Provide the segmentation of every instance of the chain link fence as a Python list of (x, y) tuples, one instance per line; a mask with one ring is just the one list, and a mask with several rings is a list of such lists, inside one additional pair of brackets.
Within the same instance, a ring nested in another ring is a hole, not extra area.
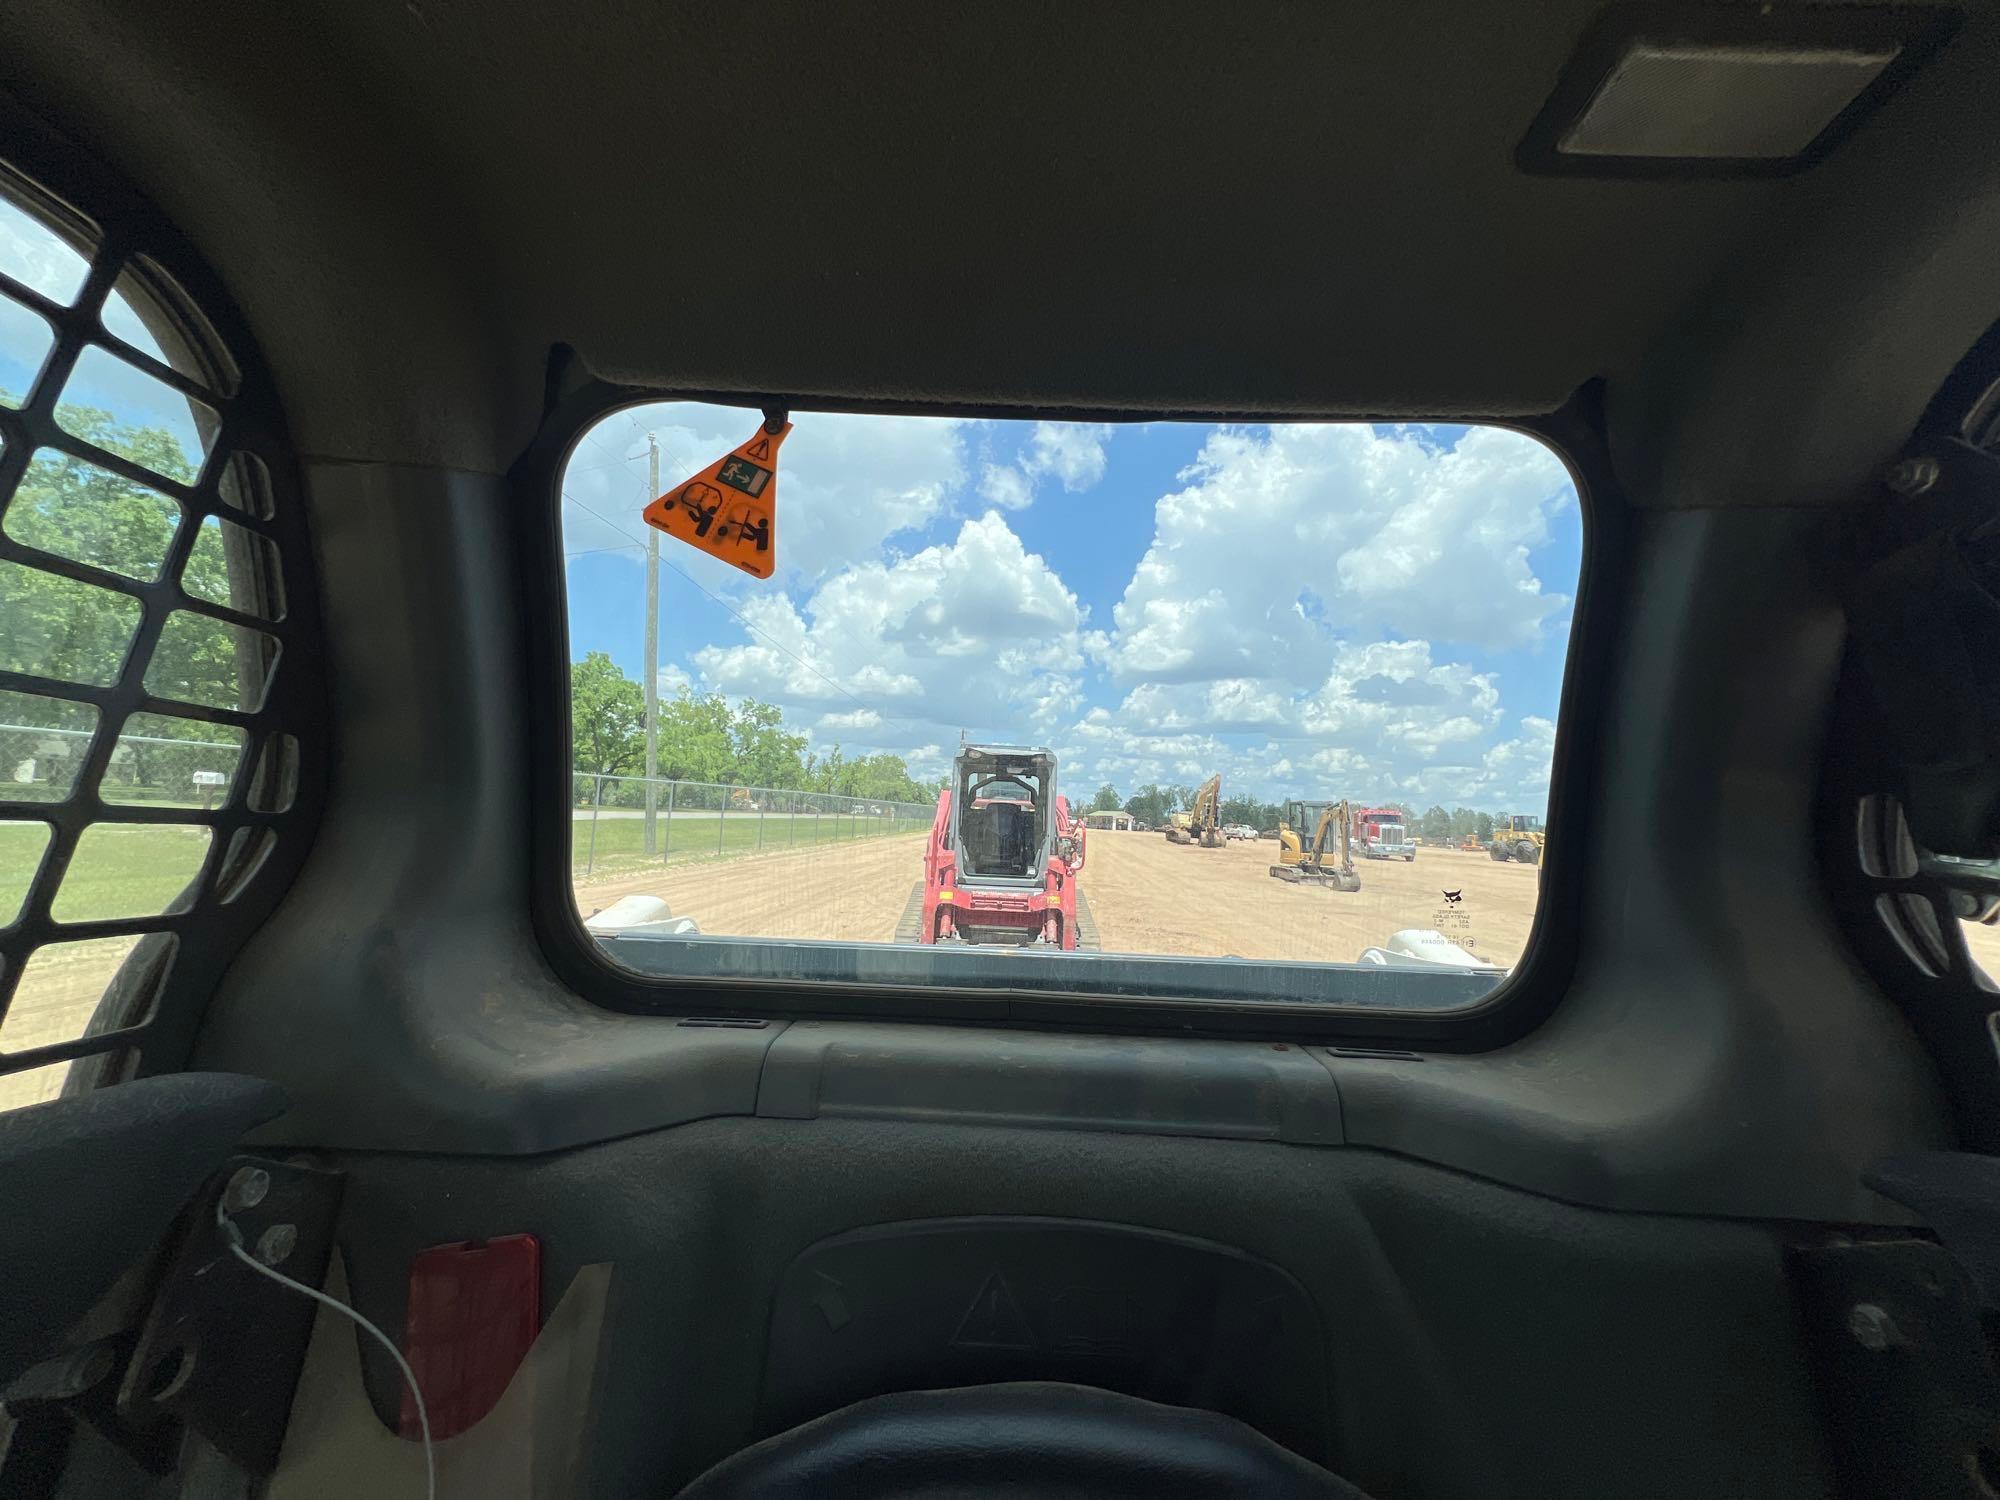
[(577, 883), (634, 872), (657, 865), (717, 859), (928, 831), (934, 816), (935, 805), (791, 790), (634, 777), (573, 776), (572, 877)]
[[(110, 754), (99, 791), (109, 803), (205, 808), (222, 804), (239, 771), (243, 745), (242, 732), (229, 726), (142, 712), (127, 719)], [(95, 730), (0, 722), (0, 795), (15, 801), (61, 801), (70, 794)]]

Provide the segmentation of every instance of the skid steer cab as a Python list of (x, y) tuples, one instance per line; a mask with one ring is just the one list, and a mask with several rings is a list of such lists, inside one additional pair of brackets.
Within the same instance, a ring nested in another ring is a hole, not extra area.
[(911, 892), (897, 940), (1064, 951), (1098, 946), (1078, 882), (1085, 860), (1085, 828), (1065, 798), (1056, 794), (1056, 755), (1046, 748), (966, 745), (960, 749), (940, 798), (924, 856), (923, 878)]

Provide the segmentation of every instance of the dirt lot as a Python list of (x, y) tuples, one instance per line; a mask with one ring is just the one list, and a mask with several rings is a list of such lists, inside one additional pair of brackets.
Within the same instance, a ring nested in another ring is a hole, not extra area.
[[(1538, 870), (1455, 850), (1421, 848), (1415, 861), (1361, 861), (1362, 891), (1353, 894), (1283, 884), (1267, 876), (1278, 846), (1269, 840), (1232, 843), (1216, 849), (1169, 845), (1162, 835), (1093, 830), (1082, 881), (1106, 951), (1350, 962), (1400, 928), (1435, 928), (1484, 959), (1511, 966), (1525, 947), (1535, 905)], [(908, 835), (743, 857), (602, 880), (578, 887), (578, 908), (587, 915), (629, 892), (656, 894), (711, 934), (888, 943), (911, 886), (921, 874), (923, 835)], [(2000, 975), (2000, 927), (1967, 926), (1964, 930), (1972, 955), (1989, 974)], [(1446, 890), (1460, 892), (1458, 904), (1445, 901)]]
[(588, 915), (629, 893), (651, 894), (665, 899), (673, 915), (693, 917), (704, 934), (888, 943), (912, 885), (921, 876), (925, 835), (913, 835), (824, 844), (793, 852), (746, 856), (690, 866), (672, 865), (658, 871), (593, 882), (576, 887), (579, 912)]
[[(1510, 965), (1525, 946), (1536, 892), (1535, 870), (1449, 850), (1422, 850), (1415, 862), (1364, 862), (1359, 893), (1286, 885), (1267, 875), (1278, 848), (1274, 841), (1235, 842), (1218, 849), (1170, 845), (1160, 833), (1092, 832), (1082, 880), (1106, 950), (1176, 955), (1350, 961), (1400, 927), (1438, 928), (1483, 958)], [(754, 857), (593, 883), (578, 889), (579, 910), (587, 914), (630, 892), (659, 895), (676, 915), (692, 916), (707, 934), (888, 942), (911, 885), (921, 874), (923, 837), (913, 836)], [(1462, 893), (1455, 907), (1443, 898), (1445, 889)]]
[[(1537, 870), (1456, 851), (1421, 849), (1414, 861), (1363, 861), (1357, 864), (1363, 887), (1355, 893), (1281, 883), (1267, 874), (1279, 848), (1273, 839), (1230, 843), (1218, 849), (1171, 845), (1158, 833), (1092, 832), (1083, 879), (1107, 951), (1350, 962), (1400, 928), (1436, 928), (1487, 961), (1512, 965), (1525, 946), (1536, 898)], [(1444, 899), (1447, 890), (1461, 893), (1456, 905)]]

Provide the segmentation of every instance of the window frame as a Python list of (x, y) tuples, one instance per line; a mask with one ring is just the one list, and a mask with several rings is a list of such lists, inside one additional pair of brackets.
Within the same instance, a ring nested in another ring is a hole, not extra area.
[(1334, 1001), (1242, 1000), (1201, 993), (1147, 997), (1050, 989), (753, 976), (642, 974), (614, 962), (584, 930), (571, 885), (569, 633), (561, 531), (561, 481), (571, 455), (597, 423), (630, 407), (677, 401), (804, 412), (1121, 423), (1156, 421), (1281, 423), (1407, 421), (1410, 417), (1350, 412), (1171, 410), (900, 401), (649, 388), (589, 376), (559, 348), (550, 368), (550, 396), (541, 430), (511, 468), (518, 577), (528, 636), (529, 899), (537, 940), (554, 973), (582, 999), (620, 1013), (666, 1017), (722, 1017), (770, 1020), (871, 1019), (1161, 1034), (1319, 1041), (1415, 1051), (1478, 1052), (1506, 1045), (1531, 1032), (1561, 1001), (1577, 963), (1597, 760), (1627, 567), (1626, 511), (1604, 440), (1600, 385), (1587, 385), (1553, 413), (1515, 417), (1442, 414), (1425, 420), (1504, 428), (1541, 440), (1569, 472), (1581, 512), (1581, 563), (1557, 717), (1547, 824), (1553, 828), (1541, 867), (1543, 887), (1521, 963), (1477, 1002), (1447, 1011), (1359, 1007)]
[[(57, 335), (23, 409), (5, 411), (7, 482), (44, 447), (76, 455), (175, 500), (182, 513), (157, 578), (117, 580), (114, 592), (141, 602), (141, 617), (116, 681), (104, 687), (0, 673), (0, 687), (89, 705), (97, 716), (70, 794), (58, 803), (7, 804), (0, 816), (34, 817), (54, 828), (16, 920), (0, 930), (0, 1009), (37, 951), (51, 944), (136, 934), (151, 957), (136, 968), (128, 961), (108, 984), (92, 1029), (74, 1039), (0, 1055), (0, 1078), (71, 1063), (62, 1093), (182, 1069), (226, 969), (290, 887), (309, 851), (325, 799), (328, 708), (321, 667), (321, 618), (299, 470), (271, 375), (241, 314), (220, 281), (164, 215), (106, 165), (9, 97), (0, 93), (0, 185), (32, 213), (91, 243), (87, 278), (66, 307), (10, 283), (6, 294), (49, 319)], [(257, 631), (277, 641), (257, 709), (215, 709), (158, 696), (143, 685), (157, 637), (183, 601), (179, 575), (233, 454), (255, 458), (269, 487), (269, 515), (247, 494), (242, 514), (223, 502), (211, 512), (275, 544), (285, 613), (277, 622), (197, 598), (196, 611), (225, 625)], [(55, 424), (55, 403), (76, 359), (100, 347), (173, 389), (213, 407), (217, 417), (195, 482), (180, 485), (73, 437)], [(196, 823), (211, 829), (211, 843), (185, 909), (162, 915), (60, 923), (51, 914), (71, 858), (87, 828)], [(210, 722), (243, 732), (238, 771), (225, 799), (213, 809), (135, 805), (105, 800), (101, 779), (131, 717), (149, 713)], [(177, 353), (201, 373), (192, 375), (148, 355), (107, 326), (103, 312), (114, 287), (172, 326)], [(0, 558), (103, 589), (109, 574), (0, 536)], [(290, 780), (291, 798), (282, 811), (265, 811), (251, 800), (266, 759)], [(151, 970), (161, 952), (171, 954), (162, 977)], [(225, 869), (239, 832), (242, 857)]]

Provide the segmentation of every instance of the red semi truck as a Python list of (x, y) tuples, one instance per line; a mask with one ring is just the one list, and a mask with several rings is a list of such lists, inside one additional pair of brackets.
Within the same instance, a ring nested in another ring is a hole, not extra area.
[(1407, 861), (1414, 861), (1416, 847), (1409, 837), (1401, 809), (1393, 807), (1365, 808), (1356, 815), (1355, 838), (1364, 857), (1375, 859), (1401, 858)]

